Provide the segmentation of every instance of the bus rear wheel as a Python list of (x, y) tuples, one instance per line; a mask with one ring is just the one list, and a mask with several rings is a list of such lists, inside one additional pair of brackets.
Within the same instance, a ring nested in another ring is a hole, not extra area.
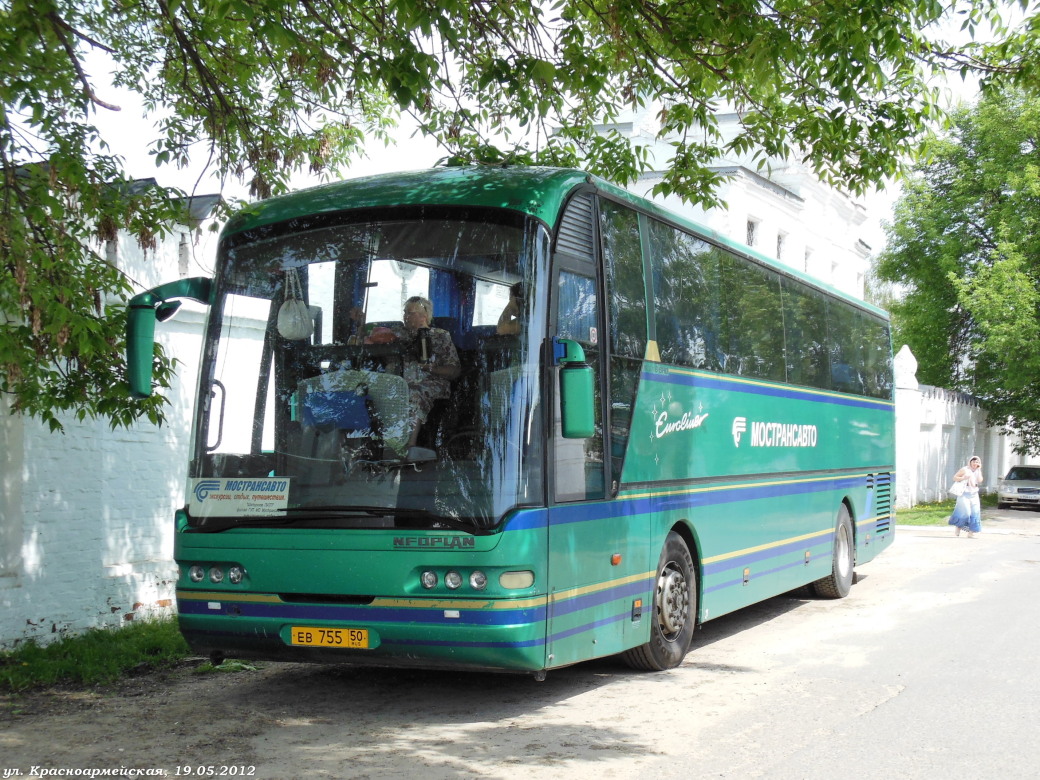
[(832, 571), (830, 575), (811, 584), (817, 597), (836, 599), (846, 597), (850, 591), (853, 581), (855, 558), (854, 538), (850, 516), (846, 505), (842, 504), (836, 525), (832, 563)]
[(669, 532), (659, 559), (651, 619), (650, 640), (645, 644), (627, 651), (623, 655), (623, 659), (632, 668), (651, 671), (660, 671), (676, 667), (681, 663), (689, 647), (694, 629), (697, 597), (692, 556), (684, 540), (674, 532)]

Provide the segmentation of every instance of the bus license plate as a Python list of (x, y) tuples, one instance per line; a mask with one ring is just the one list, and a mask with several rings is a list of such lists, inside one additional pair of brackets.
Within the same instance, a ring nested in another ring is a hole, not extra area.
[(291, 645), (327, 647), (362, 649), (369, 649), (369, 633), (367, 629), (338, 629), (300, 626), (292, 626), (291, 631)]

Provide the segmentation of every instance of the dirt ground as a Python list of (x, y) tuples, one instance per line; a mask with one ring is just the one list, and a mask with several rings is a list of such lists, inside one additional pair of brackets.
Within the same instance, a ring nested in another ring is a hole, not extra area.
[(90, 768), (163, 768), (172, 771), (179, 765), (210, 765), (217, 755), (235, 761), (249, 757), (248, 740), (273, 721), (266, 713), (271, 703), (260, 700), (247, 711), (234, 714), (228, 709), (228, 689), (245, 680), (262, 691), (266, 686), (265, 681), (284, 672), (285, 668), (274, 665), (253, 671), (197, 673), (205, 659), (192, 658), (173, 669), (127, 678), (113, 685), (84, 690), (55, 688), (27, 694), (0, 696), (0, 771), (18, 767), (25, 772), (32, 766)]
[[(653, 680), (609, 659), (554, 673), (547, 685), (526, 676), (379, 670), (299, 664), (259, 664), (241, 671), (199, 673), (200, 657), (175, 669), (132, 678), (95, 690), (50, 690), (0, 698), (0, 775), (8, 776), (42, 776), (60, 769), (133, 771), (136, 776), (299, 778), (399, 778), (512, 777), (511, 766), (528, 777), (556, 777), (552, 750), (538, 758), (541, 767), (519, 766), (554, 743), (564, 755), (574, 750), (645, 753), (646, 746), (596, 725), (604, 744), (588, 744), (586, 735), (592, 713), (579, 701), (611, 680)], [(539, 726), (539, 713), (563, 707), (565, 722), (574, 724), (575, 736), (568, 741), (566, 728)], [(314, 765), (299, 758), (314, 751)]]
[[(799, 690), (790, 670), (804, 643), (853, 629), (867, 619), (886, 626), (904, 583), (921, 572), (921, 552), (898, 542), (865, 569), (867, 578), (853, 590), (864, 598), (824, 602), (793, 593), (712, 621), (696, 634), (694, 650), (680, 669), (658, 674), (634, 673), (612, 658), (550, 673), (546, 683), (519, 676), (363, 669), (292, 664), (259, 664), (245, 669), (199, 673), (203, 659), (191, 659), (174, 669), (127, 678), (114, 685), (88, 690), (51, 689), (23, 695), (0, 694), (0, 777), (65, 776), (112, 770), (111, 776), (310, 778), (314, 777), (489, 778), (555, 778), (579, 757), (585, 769), (599, 769), (603, 777), (640, 777), (639, 766), (683, 752), (684, 743), (724, 713), (753, 712), (754, 697), (762, 691)], [(935, 546), (936, 566), (971, 556), (972, 545), (985, 544), (987, 535), (1040, 535), (1040, 513), (987, 510), (982, 538)], [(680, 731), (670, 732), (669, 702), (698, 702)], [(941, 538), (953, 535), (950, 528), (906, 531)], [(805, 624), (792, 632), (784, 623), (796, 618)]]

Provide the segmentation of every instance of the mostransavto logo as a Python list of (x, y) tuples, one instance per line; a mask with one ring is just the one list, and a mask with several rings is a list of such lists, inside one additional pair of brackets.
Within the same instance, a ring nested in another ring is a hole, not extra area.
[(733, 421), (731, 430), (733, 437), (735, 446), (739, 447), (742, 434), (747, 431), (747, 419), (744, 417), (736, 417)]
[(750, 447), (816, 447), (818, 439), (818, 430), (816, 425), (808, 425), (788, 423), (757, 421), (748, 422), (745, 417), (735, 417), (732, 424), (732, 432), (735, 446), (739, 447), (742, 434), (747, 431), (750, 425), (751, 438)]

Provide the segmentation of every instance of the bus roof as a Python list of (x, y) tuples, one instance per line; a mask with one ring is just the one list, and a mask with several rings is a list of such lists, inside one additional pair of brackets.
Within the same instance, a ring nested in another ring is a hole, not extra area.
[(668, 210), (648, 200), (581, 170), (522, 166), (467, 166), (433, 168), (407, 172), (398, 172), (332, 182), (250, 204), (238, 211), (227, 223), (222, 234), (225, 238), (243, 231), (304, 217), (365, 208), (420, 205), (437, 206), (470, 206), (500, 208), (523, 212), (553, 227), (568, 197), (580, 185), (590, 185), (603, 194), (686, 229), (726, 248), (850, 302), (857, 306), (887, 319), (886, 312), (785, 264), (724, 236), (714, 230)]
[(237, 213), (225, 226), (224, 235), (305, 216), (381, 206), (416, 205), (445, 206), (463, 205), (502, 208), (525, 212), (553, 226), (567, 196), (577, 186), (595, 178), (584, 172), (570, 169), (527, 167), (476, 166), (472, 167), (444, 167), (350, 179), (318, 186), (250, 204)]

